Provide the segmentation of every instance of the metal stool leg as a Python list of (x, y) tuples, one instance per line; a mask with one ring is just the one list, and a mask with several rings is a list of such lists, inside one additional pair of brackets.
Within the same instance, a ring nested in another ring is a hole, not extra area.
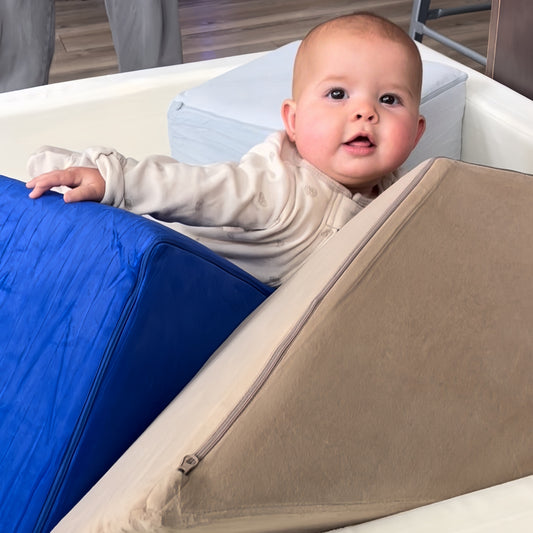
[(414, 0), (413, 5), (409, 30), (409, 35), (415, 40), (421, 42), (424, 34), (424, 27), (429, 15), (430, 3), (431, 0)]
[(413, 0), (413, 5), (409, 30), (410, 37), (421, 43), (424, 34), (435, 40), (451, 48), (481, 64), (486, 65), (486, 57), (463, 45), (430, 28), (426, 24), (426, 20), (432, 20), (446, 16), (482, 11), (491, 9), (491, 4), (481, 4), (452, 8), (446, 8), (430, 9), (430, 0)]

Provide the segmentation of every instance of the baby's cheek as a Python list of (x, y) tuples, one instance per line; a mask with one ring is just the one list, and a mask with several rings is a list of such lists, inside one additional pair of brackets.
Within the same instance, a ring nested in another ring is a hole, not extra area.
[(296, 143), (301, 156), (305, 159), (310, 160), (320, 155), (324, 149), (325, 138), (315, 127), (314, 129), (310, 123), (308, 127), (301, 131), (297, 132)]
[(396, 136), (397, 142), (397, 147), (399, 152), (409, 154), (415, 146), (416, 136), (416, 130), (409, 124), (407, 125), (401, 125), (398, 129)]

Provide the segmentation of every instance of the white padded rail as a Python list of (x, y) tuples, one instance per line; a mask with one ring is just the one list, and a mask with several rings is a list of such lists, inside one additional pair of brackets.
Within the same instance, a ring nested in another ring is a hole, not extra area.
[(111, 146), (130, 156), (139, 158), (152, 154), (169, 154), (166, 113), (171, 100), (179, 92), (199, 84), (228, 70), (258, 57), (260, 53), (179, 65), (70, 81), (0, 94), (0, 173), (21, 180), (26, 180), (26, 162), (29, 155), (42, 145), (52, 145), (77, 150), (93, 145)]
[(423, 58), (433, 61), (438, 61), (463, 70), (467, 73), (465, 115), (463, 121), (462, 157), (464, 161), (529, 173), (533, 173), (533, 101), (484, 75), (449, 58), (417, 42)]
[(424, 533), (428, 532), (435, 533), (531, 533), (533, 529), (533, 475), (478, 491), (367, 523), (335, 530), (329, 533)]

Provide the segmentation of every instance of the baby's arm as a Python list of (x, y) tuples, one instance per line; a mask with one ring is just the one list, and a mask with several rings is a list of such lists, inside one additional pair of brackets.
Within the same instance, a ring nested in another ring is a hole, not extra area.
[(240, 163), (229, 162), (210, 165), (187, 165), (168, 156), (158, 155), (149, 156), (140, 161), (125, 157), (111, 148), (91, 147), (80, 153), (52, 147), (44, 147), (30, 157), (28, 164), (28, 173), (33, 179), (28, 182), (28, 187), (35, 189), (29, 196), (36, 198), (52, 187), (62, 185), (74, 188), (63, 196), (66, 202), (91, 199), (141, 215), (150, 215), (160, 220), (198, 226), (233, 226), (245, 229), (258, 229), (266, 227), (277, 219), (284, 203), (278, 199), (290, 192), (281, 193), (281, 189), (292, 189), (292, 180), (284, 179), (283, 169), (278, 169), (276, 164), (265, 163), (265, 154), (250, 151)]
[(61, 186), (66, 186), (70, 188), (63, 196), (65, 202), (91, 201), (95, 201), (99, 202), (103, 199), (105, 191), (105, 182), (98, 169), (86, 167), (71, 167), (63, 170), (54, 170), (40, 175), (32, 179), (26, 183), (26, 187), (32, 189), (29, 195), (30, 198), (39, 198), (45, 192), (54, 187)]

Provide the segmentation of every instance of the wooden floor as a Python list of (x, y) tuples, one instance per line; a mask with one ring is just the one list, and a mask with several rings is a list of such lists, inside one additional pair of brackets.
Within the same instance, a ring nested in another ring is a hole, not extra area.
[[(409, 26), (412, 0), (179, 0), (179, 5), (184, 61), (188, 62), (272, 49), (294, 40), (302, 38), (308, 30), (317, 24), (334, 16), (360, 10), (369, 10), (389, 18), (407, 30)], [(50, 74), (50, 83), (118, 72), (117, 62), (103, 0), (56, 0), (56, 50)], [(434, 29), (486, 56), (490, 13), (486, 11), (443, 18), (427, 23)], [(424, 43), (480, 71), (485, 70), (478, 64), (426, 37)], [(483, 0), (432, 0), (431, 8), (436, 8), (479, 3)]]

